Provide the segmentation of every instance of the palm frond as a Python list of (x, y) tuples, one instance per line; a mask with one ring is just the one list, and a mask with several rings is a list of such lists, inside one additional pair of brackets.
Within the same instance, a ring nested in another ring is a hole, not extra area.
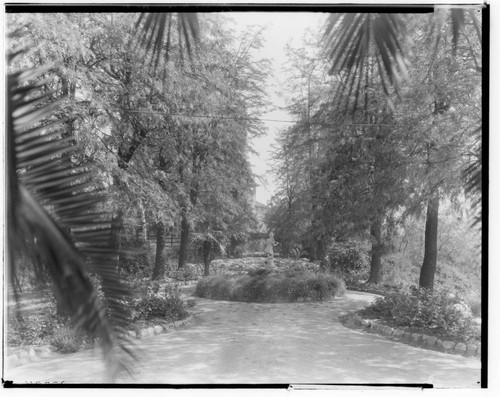
[(327, 20), (324, 37), (326, 55), (332, 63), (330, 74), (338, 74), (342, 80), (341, 91), (337, 94), (343, 98), (347, 92), (347, 97), (354, 96), (354, 108), (358, 107), (358, 100), (367, 83), (365, 80), (370, 66), (376, 64), (381, 66), (379, 76), (385, 91), (391, 86), (398, 92), (401, 82), (408, 77), (407, 63), (401, 43), (406, 34), (403, 17), (395, 14), (331, 14)]
[(194, 51), (199, 41), (199, 23), (197, 13), (179, 13), (175, 14), (169, 13), (142, 13), (138, 18), (135, 24), (135, 28), (137, 31), (137, 42), (144, 48), (146, 56), (149, 59), (155, 70), (158, 68), (162, 55), (168, 62), (172, 45), (172, 36), (173, 27), (177, 24), (179, 54), (182, 60), (184, 54), (183, 45), (184, 42), (187, 54), (191, 58)]
[(482, 46), (482, 33), (481, 29), (480, 24), (477, 17), (477, 9), (470, 9), (468, 10), (469, 12), (468, 13), (471, 19), (475, 30), (479, 40), (480, 45)]
[(465, 191), (472, 199), (472, 209), (476, 214), (474, 218), (473, 226), (481, 225), (482, 219), (482, 147), (481, 134), (482, 128), (480, 125), (474, 132), (477, 144), (474, 157), (467, 167), (463, 170), (463, 177), (465, 181)]
[(452, 35), (452, 39), (453, 53), (456, 54), (457, 46), (460, 34), (461, 28), (463, 27), (465, 20), (465, 10), (462, 8), (455, 8), (451, 10), (451, 21)]
[(205, 232), (207, 233), (192, 233), (191, 240), (190, 244), (201, 242), (208, 241), (215, 244), (215, 245), (220, 251), (222, 255), (226, 255), (226, 250), (221, 238), (217, 238), (213, 233)]
[[(456, 54), (457, 47), (461, 32), (466, 22), (466, 15), (468, 15), (476, 31), (480, 45), (482, 42), (482, 35), (477, 16), (478, 8), (474, 7), (468, 9), (462, 7), (460, 8), (451, 8), (450, 13), (450, 22), (452, 37), (452, 45), (453, 53)], [(436, 6), (435, 11), (438, 16), (437, 20), (438, 24), (438, 29), (441, 28), (445, 21), (449, 6)], [(438, 40), (439, 42), (439, 35)]]
[[(117, 253), (110, 244), (111, 229), (109, 220), (98, 209), (102, 198), (89, 170), (83, 167), (75, 168), (70, 159), (79, 149), (72, 144), (73, 139), (63, 139), (59, 121), (45, 121), (51, 117), (51, 111), (57, 104), (52, 93), (42, 93), (40, 84), (33, 81), (46, 70), (27, 70), (8, 74), (7, 141), (8, 188), (9, 266), (11, 275), (15, 274), (15, 252), (30, 244), (34, 249), (32, 260), (36, 267), (45, 269), (49, 275), (57, 298), (68, 310), (75, 324), (86, 330), (91, 336), (100, 338), (106, 359), (128, 369), (127, 356), (119, 353), (127, 350), (122, 335), (123, 328), (127, 323), (128, 314), (123, 302), (127, 295), (127, 290), (118, 277), (115, 260)], [(105, 301), (100, 300), (87, 274), (89, 269), (101, 277)]]

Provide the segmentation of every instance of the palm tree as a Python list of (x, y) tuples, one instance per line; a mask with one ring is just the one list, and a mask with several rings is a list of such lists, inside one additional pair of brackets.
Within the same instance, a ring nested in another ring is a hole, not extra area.
[[(133, 353), (125, 336), (124, 328), (129, 318), (126, 302), (129, 293), (117, 273), (116, 260), (118, 251), (113, 242), (113, 230), (110, 216), (98, 208), (105, 195), (92, 179), (93, 173), (91, 169), (74, 166), (70, 158), (79, 151), (70, 138), (64, 138), (63, 122), (51, 120), (52, 112), (57, 105), (52, 92), (42, 92), (43, 83), (36, 80), (51, 67), (47, 66), (36, 69), (32, 68), (8, 73), (7, 118), (6, 138), (7, 146), (7, 221), (9, 242), (8, 247), (8, 271), (11, 281), (16, 278), (15, 255), (21, 251), (28, 254), (36, 268), (49, 275), (57, 301), (64, 306), (76, 325), (101, 340), (108, 371), (108, 380), (113, 380), (120, 369), (131, 370)], [(175, 23), (178, 29), (178, 46), (182, 54), (184, 42), (187, 53), (191, 58), (193, 46), (199, 40), (196, 14), (141, 14), (136, 22), (137, 42), (145, 47), (146, 56), (151, 53), (151, 64), (157, 69), (162, 53), (168, 58), (170, 50), (171, 32)], [(88, 273), (95, 273), (100, 279), (104, 299), (99, 299), (96, 289), (89, 279)], [(26, 49), (11, 51), (7, 56), (9, 65), (26, 53)], [(9, 36), (15, 37), (21, 34), (18, 30)], [(166, 48), (162, 45), (166, 29)]]

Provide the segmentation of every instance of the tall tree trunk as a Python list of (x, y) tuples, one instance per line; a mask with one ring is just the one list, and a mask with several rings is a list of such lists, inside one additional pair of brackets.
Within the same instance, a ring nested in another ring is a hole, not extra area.
[[(140, 226), (136, 230), (136, 240), (137, 244), (140, 249), (140, 253), (138, 256), (138, 258), (143, 267), (147, 269), (150, 265), (148, 257), (149, 248), (149, 244), (147, 228), (146, 215), (143, 203), (141, 199), (139, 200), (140, 216)], [(163, 278), (163, 272), (162, 275)]]
[(165, 225), (161, 222), (156, 223), (156, 253), (154, 266), (152, 274), (152, 280), (163, 278), (165, 270), (165, 261), (164, 252), (166, 243), (165, 238), (166, 240), (166, 234)]
[(316, 261), (317, 259), (317, 249), (316, 240), (313, 236), (310, 241), (310, 255), (309, 260), (312, 261)]
[(208, 276), (209, 274), (210, 260), (211, 248), (211, 242), (206, 240), (203, 243), (203, 251), (204, 271), (204, 276)]
[[(190, 229), (189, 223), (187, 217), (187, 208), (184, 208), (182, 212), (181, 232), (179, 254), (178, 269), (183, 269), (186, 263), (188, 250)], [(193, 208), (197, 203), (198, 191), (198, 183), (196, 182), (190, 190), (190, 202)]]
[(381, 279), (382, 271), (382, 264), (381, 260), (383, 251), (382, 234), (382, 217), (378, 214), (371, 225), (370, 230), (372, 244), (371, 257), (370, 271), (370, 275), (369, 279), (367, 283), (376, 284), (380, 283)]
[(315, 172), (311, 171), (310, 173), (312, 181), (311, 196), (311, 215), (310, 238), (310, 260), (313, 261), (320, 260), (321, 258), (320, 237), (318, 237), (320, 226), (320, 220), (318, 220), (317, 190), (317, 187), (315, 182), (316, 178)]
[(321, 261), (322, 262), (324, 261), (326, 254), (326, 244), (325, 239), (324, 237), (320, 237), (316, 242), (316, 254), (317, 260)]
[(309, 175), (311, 186), (310, 190), (311, 206), (311, 211), (310, 215), (311, 217), (310, 240), (310, 261), (314, 261), (318, 260), (318, 239), (317, 235), (318, 231), (318, 221), (317, 217), (318, 205), (317, 195), (318, 197), (317, 175), (317, 171), (315, 168), (315, 161), (312, 160), (316, 158), (316, 147), (314, 141), (315, 133), (311, 127), (310, 118), (311, 120), (311, 78), (312, 74), (309, 74), (308, 80), (307, 103), (307, 129), (309, 141), (308, 149), (309, 161)]
[(146, 214), (142, 199), (140, 201), (139, 199), (140, 219), (140, 226), (137, 230), (138, 235), (137, 237), (141, 244), (141, 246), (145, 246), (148, 240), (148, 234), (147, 227)]
[(182, 269), (186, 265), (189, 237), (190, 229), (189, 224), (187, 218), (187, 214), (184, 212), (182, 216), (181, 228), (180, 245), (179, 252), (178, 269)]
[(439, 195), (436, 191), (428, 201), (425, 230), (424, 255), (423, 263), (420, 274), (419, 283), (419, 287), (432, 289), (433, 287), (436, 268), (438, 247), (437, 245), (438, 227)]
[(121, 243), (121, 235), (123, 227), (123, 220), (124, 214), (122, 210), (118, 210), (116, 214), (113, 218), (111, 222), (111, 236), (110, 247), (114, 249), (117, 254), (115, 258), (116, 264), (116, 269), (119, 274), (119, 267), (121, 259), (120, 251)]
[(290, 255), (290, 242), (287, 241), (283, 241), (282, 244), (281, 252), (281, 256), (284, 258), (288, 258)]

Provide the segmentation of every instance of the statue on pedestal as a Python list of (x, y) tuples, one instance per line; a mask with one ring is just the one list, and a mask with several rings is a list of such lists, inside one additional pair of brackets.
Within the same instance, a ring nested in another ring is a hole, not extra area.
[(278, 244), (274, 241), (274, 233), (271, 231), (267, 240), (266, 239), (265, 251), (267, 258), (267, 265), (270, 267), (274, 267), (274, 246)]

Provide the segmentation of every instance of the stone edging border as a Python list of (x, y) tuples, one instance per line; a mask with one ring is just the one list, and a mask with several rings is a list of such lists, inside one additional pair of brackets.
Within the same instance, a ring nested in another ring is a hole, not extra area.
[[(64, 354), (53, 351), (49, 346), (33, 346), (4, 357), (6, 364), (11, 368), (25, 365), (43, 358), (49, 357), (56, 354)], [(131, 330), (127, 332), (128, 337), (132, 339), (144, 339), (145, 337), (154, 336), (161, 333), (165, 333), (174, 328), (175, 329), (188, 324), (192, 321), (193, 316), (191, 315), (183, 320), (173, 322), (163, 326), (158, 325), (141, 329), (136, 332)], [(165, 285), (172, 285), (175, 287), (197, 284), (198, 280), (189, 280), (185, 281), (177, 280), (173, 280), (165, 283)]]
[(127, 332), (127, 336), (134, 339), (142, 339), (154, 336), (163, 333), (167, 333), (171, 329), (176, 329), (191, 323), (193, 319), (192, 314), (190, 316), (182, 320), (176, 321), (172, 323), (169, 323), (164, 326), (159, 325), (147, 327), (148, 328), (143, 328), (137, 331), (130, 330)]
[(179, 287), (181, 286), (197, 284), (199, 280), (191, 280), (183, 281), (176, 280), (172, 281), (169, 281), (164, 284), (167, 285), (174, 285), (175, 287)]
[(431, 336), (420, 333), (416, 333), (388, 326), (380, 323), (376, 320), (363, 319), (354, 311), (349, 313), (341, 313), (339, 317), (343, 325), (349, 328), (361, 329), (366, 332), (378, 334), (400, 342), (431, 350), (435, 350), (451, 354), (459, 354), (468, 357), (481, 357), (481, 343), (476, 344), (472, 343), (458, 343), (447, 340), (442, 340), (434, 336)]
[(55, 352), (52, 351), (50, 347), (46, 346), (38, 346), (32, 347), (26, 350), (22, 350), (16, 353), (5, 356), (6, 366), (12, 368), (20, 366), (25, 365), (38, 360), (41, 358), (48, 357), (52, 356)]
[[(44, 358), (62, 354), (51, 350), (51, 348), (47, 346), (42, 346), (38, 347), (31, 347), (27, 350), (23, 350), (5, 357), (6, 362), (8, 367), (13, 368), (28, 364), (37, 361), (41, 358)], [(132, 339), (143, 339), (167, 332), (172, 329), (177, 329), (190, 324), (193, 320), (193, 316), (191, 315), (185, 319), (166, 324), (165, 326), (156, 325), (151, 327), (143, 328), (136, 332), (131, 330), (127, 331), (127, 336)]]

